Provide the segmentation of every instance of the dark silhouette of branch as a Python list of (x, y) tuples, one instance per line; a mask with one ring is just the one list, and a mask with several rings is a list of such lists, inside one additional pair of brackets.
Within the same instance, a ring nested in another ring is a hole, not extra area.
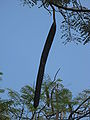
[(39, 68), (37, 77), (36, 86), (34, 100), (34, 108), (38, 108), (37, 107), (39, 104), (40, 95), (42, 82), (44, 74), (45, 67), (48, 56), (52, 43), (53, 42), (56, 30), (55, 14), (55, 11), (53, 7), (54, 6), (50, 6), (53, 8), (53, 23), (50, 29), (49, 33), (47, 37), (43, 51), (41, 56)]
[(36, 112), (35, 110), (30, 120), (33, 120), (36, 113)]
[(52, 3), (50, 0), (50, 4), (54, 5), (54, 6), (59, 8), (62, 9), (75, 12), (90, 12), (90, 9), (82, 8), (79, 9), (75, 8), (65, 7), (61, 5), (57, 4), (56, 5), (54, 1), (53, 3), (53, 0), (52, 1)]
[(59, 72), (61, 68), (59, 68), (56, 72), (54, 78), (55, 79), (51, 82), (54, 83)]
[(68, 120), (70, 120), (73, 114), (76, 113), (76, 112), (84, 103), (90, 99), (90, 97), (89, 97), (83, 101), (74, 111), (71, 111), (73, 112), (69, 115)]
[(85, 117), (89, 117), (90, 116), (86, 116), (90, 114), (90, 110), (88, 110), (88, 111), (83, 114), (83, 115), (76, 117), (75, 117), (72, 119), (69, 120), (80, 120), (80, 119)]
[(38, 114), (39, 113), (45, 108), (47, 104), (46, 104), (39, 110)]
[[(43, 1), (41, 5), (40, 4), (39, 8), (43, 6), (44, 8), (48, 10), (45, 6), (46, 3), (49, 3), (50, 5), (54, 5), (54, 6), (59, 8), (62, 9), (75, 12), (90, 12), (90, 9), (83, 8), (81, 5), (80, 1), (79, 0), (80, 8), (80, 9), (74, 7), (70, 8), (72, 7), (67, 7), (60, 4), (59, 3), (57, 4), (58, 3), (54, 1), (56, 0), (46, 0), (44, 1)], [(28, 4), (29, 5), (30, 4), (32, 6), (37, 5), (37, 2), (34, 0), (24, 0), (24, 4)]]
[(21, 111), (21, 114), (19, 118), (19, 120), (21, 120), (23, 115), (24, 109), (24, 103)]

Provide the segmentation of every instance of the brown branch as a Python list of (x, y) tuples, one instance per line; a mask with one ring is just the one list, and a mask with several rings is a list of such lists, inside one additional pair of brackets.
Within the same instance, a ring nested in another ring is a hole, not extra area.
[(61, 6), (63, 5), (56, 4), (52, 1), (53, 2), (49, 4), (55, 5), (54, 6), (59, 8), (62, 9), (75, 12), (90, 12), (90, 9), (79, 8), (81, 9), (67, 7)]
[(21, 111), (21, 114), (19, 118), (19, 120), (21, 120), (23, 115), (24, 109), (24, 103)]
[[(40, 62), (38, 73), (37, 77), (36, 86), (34, 100), (34, 108), (38, 108), (37, 107), (39, 103), (41, 88), (42, 82), (44, 74), (45, 67), (48, 56), (52, 43), (53, 42), (56, 30), (56, 26), (55, 17), (53, 16), (53, 23), (51, 27), (48, 35), (45, 43), (41, 57)], [(55, 15), (55, 11), (55, 10), (53, 10), (54, 13), (52, 14)]]
[(45, 108), (47, 104), (46, 104), (36, 113), (39, 113)]
[[(90, 114), (90, 111), (87, 111), (85, 114), (78, 117), (73, 118), (73, 120), (76, 120), (74, 119), (79, 120), (80, 120), (80, 119), (85, 117), (89, 117), (90, 116), (86, 116)], [(72, 120), (72, 119), (71, 118), (71, 120)]]
[(33, 112), (32, 116), (30, 120), (33, 120), (36, 113), (36, 111), (34, 111), (34, 114)]
[(71, 116), (75, 113), (76, 113), (76, 112), (84, 103), (90, 99), (90, 97), (89, 97), (83, 101), (74, 111), (71, 111), (73, 112), (69, 115), (68, 120), (70, 120)]

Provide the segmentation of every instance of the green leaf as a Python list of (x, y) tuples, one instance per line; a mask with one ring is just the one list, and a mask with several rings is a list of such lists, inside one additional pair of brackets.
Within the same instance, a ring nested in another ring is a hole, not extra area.
[(3, 75), (2, 71), (1, 73), (0, 71), (0, 75)]
[(6, 91), (4, 89), (0, 89), (0, 93), (4, 93)]

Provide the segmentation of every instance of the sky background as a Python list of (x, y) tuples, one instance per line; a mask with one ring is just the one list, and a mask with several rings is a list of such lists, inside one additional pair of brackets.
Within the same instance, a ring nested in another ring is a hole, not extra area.
[[(20, 1), (18, 0), (0, 0), (0, 70), (4, 75), (2, 76), (3, 80), (1, 81), (0, 82), (0, 88), (10, 88), (18, 91), (22, 87), (26, 85), (31, 85), (35, 84), (36, 79), (38, 70), (41, 53), (50, 27), (52, 23), (52, 16), (50, 16), (46, 10), (42, 8), (39, 9), (36, 7), (31, 8), (22, 6)], [(77, 45), (73, 43), (69, 43), (66, 45), (62, 44), (63, 40), (59, 37), (61, 36), (60, 31), (60, 23), (62, 18), (61, 17), (59, 13), (57, 13), (56, 16), (57, 27), (57, 31), (55, 37), (47, 62), (45, 72), (45, 74), (49, 74), (52, 80), (57, 70), (61, 67), (61, 69), (57, 77), (58, 78), (62, 79), (63, 81), (64, 86), (68, 88), (72, 91), (73, 95), (76, 95), (84, 89), (86, 89), (90, 88), (90, 44), (85, 45), (85, 46), (81, 44)], [(90, 3), (90, 0), (88, 0), (84, 2), (85, 6), (89, 7)]]

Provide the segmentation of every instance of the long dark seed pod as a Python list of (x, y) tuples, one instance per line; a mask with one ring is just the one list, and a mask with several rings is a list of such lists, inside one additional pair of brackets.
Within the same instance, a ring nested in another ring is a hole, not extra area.
[(40, 95), (42, 82), (44, 74), (45, 67), (49, 52), (54, 38), (56, 30), (56, 26), (55, 15), (55, 11), (53, 8), (53, 23), (48, 34), (45, 44), (43, 50), (41, 57), (40, 62), (38, 73), (37, 78), (35, 91), (34, 102), (34, 108), (38, 108), (37, 107), (39, 104)]

